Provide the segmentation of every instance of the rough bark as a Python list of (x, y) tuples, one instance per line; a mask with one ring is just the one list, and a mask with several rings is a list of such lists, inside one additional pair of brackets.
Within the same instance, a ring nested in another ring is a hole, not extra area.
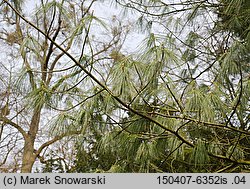
[(28, 137), (25, 141), (23, 154), (22, 163), (21, 172), (24, 173), (30, 173), (32, 170), (32, 168), (36, 158), (34, 154), (34, 141), (30, 138), (32, 137)]
[(29, 128), (28, 134), (26, 138), (25, 139), (23, 155), (22, 162), (21, 172), (24, 173), (30, 173), (32, 170), (33, 165), (36, 159), (35, 149), (34, 147), (35, 141), (39, 126), (41, 111), (41, 107), (37, 107), (39, 108), (35, 108), (31, 121)]

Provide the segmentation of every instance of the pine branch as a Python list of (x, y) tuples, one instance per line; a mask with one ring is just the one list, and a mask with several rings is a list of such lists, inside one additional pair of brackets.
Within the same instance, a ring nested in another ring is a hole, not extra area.
[[(43, 63), (42, 70), (43, 74), (42, 72), (42, 79), (45, 83), (47, 75), (48, 64), (51, 56), (53, 52), (53, 47), (54, 43), (52, 42), (51, 42), (49, 47), (48, 52), (46, 56), (45, 62)], [(63, 22), (59, 19), (61, 18), (59, 16), (58, 25), (58, 26), (55, 33), (52, 38), (53, 41), (55, 41), (58, 35), (61, 28), (61, 23)], [(49, 35), (48, 33), (47, 35)], [(54, 18), (53, 19), (54, 21)]]
[(163, 129), (173, 134), (182, 141), (188, 145), (192, 147), (195, 146), (190, 142), (188, 141), (184, 138), (174, 131), (163, 125), (157, 121), (149, 115), (139, 112), (136, 110), (132, 108), (118, 97), (119, 96), (114, 95), (110, 89), (104, 84), (100, 81), (91, 73), (82, 65), (81, 65), (79, 61), (78, 61), (69, 53), (58, 44), (43, 31), (32, 23), (33, 22), (28, 21), (24, 16), (20, 14), (20, 12), (13, 7), (7, 0), (4, 0), (5, 4), (6, 2), (10, 8), (21, 18), (27, 23), (34, 28), (39, 32), (46, 37), (59, 49), (63, 52), (79, 67), (92, 79), (101, 87), (106, 91), (110, 94), (109, 95), (113, 97), (116, 101), (129, 110), (133, 113), (154, 123)]
[(237, 166), (237, 164), (234, 163), (230, 164), (230, 165), (223, 168), (215, 172), (217, 173), (221, 173), (233, 168)]

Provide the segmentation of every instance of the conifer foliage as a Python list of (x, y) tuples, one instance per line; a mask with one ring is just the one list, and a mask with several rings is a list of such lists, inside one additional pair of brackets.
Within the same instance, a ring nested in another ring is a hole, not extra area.
[[(34, 8), (31, 15), (27, 9), (28, 1), (13, 1), (3, 0), (0, 5), (1, 14), (0, 43), (6, 49), (1, 53), (2, 59), (0, 66), (0, 106), (0, 172), (11, 172), (117, 172), (250, 172), (250, 38), (249, 25), (250, 5), (248, 0), (165, 0), (156, 0), (134, 1), (130, 0), (94, 1), (41, 0)], [(105, 10), (106, 4), (121, 12), (117, 15), (112, 15), (106, 18), (98, 17), (98, 11)], [(136, 50), (131, 44), (135, 44), (137, 40), (133, 36), (144, 36)]]

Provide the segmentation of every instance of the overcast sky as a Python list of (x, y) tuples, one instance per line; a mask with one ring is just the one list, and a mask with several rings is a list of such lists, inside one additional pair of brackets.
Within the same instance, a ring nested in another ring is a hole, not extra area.
[[(90, 12), (92, 12), (93, 11), (95, 16), (101, 19), (106, 23), (109, 24), (111, 21), (113, 16), (116, 16), (118, 20), (120, 20), (124, 23), (130, 22), (133, 23), (137, 18), (136, 14), (128, 14), (124, 17), (122, 10), (119, 6), (115, 6), (114, 2), (110, 1), (111, 0), (107, 0), (103, 1), (96, 1), (93, 5)], [(140, 44), (145, 37), (145, 35), (137, 33), (138, 32), (130, 32), (130, 35), (128, 36), (126, 41), (123, 46), (122, 51), (130, 53), (134, 52)], [(26, 0), (24, 5), (25, 9), (23, 10), (26, 17), (27, 17), (31, 19), (30, 15), (34, 15), (36, 4), (40, 3), (40, 0)], [(86, 6), (91, 2), (90, 0), (86, 2)]]

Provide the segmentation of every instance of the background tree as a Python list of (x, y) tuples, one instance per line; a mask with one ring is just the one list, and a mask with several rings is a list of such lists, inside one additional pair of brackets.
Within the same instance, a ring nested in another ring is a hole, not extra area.
[[(15, 135), (22, 139), (21, 143), (14, 146), (20, 150), (21, 161), (19, 161), (21, 172), (31, 172), (34, 164), (37, 159), (44, 163), (46, 162), (46, 154), (51, 152), (49, 146), (63, 139), (69, 141), (74, 140), (70, 137), (77, 135), (84, 134), (91, 117), (88, 112), (91, 107), (86, 107), (84, 103), (104, 90), (95, 85), (87, 74), (82, 71), (83, 69), (89, 73), (93, 72), (102, 76), (102, 72), (97, 69), (103, 67), (99, 63), (99, 59), (105, 59), (106, 53), (112, 46), (118, 42), (121, 35), (120, 33), (108, 36), (101, 41), (93, 36), (91, 29), (92, 24), (98, 24), (98, 26), (103, 32), (109, 30), (90, 10), (95, 1), (84, 2), (78, 1), (71, 2), (65, 1), (44, 1), (42, 0), (36, 3), (37, 8), (29, 20), (23, 15), (31, 13), (22, 11), (24, 1), (1, 1), (1, 21), (3, 26), (1, 29), (1, 39), (4, 46), (9, 48), (5, 50), (6, 55), (13, 63), (12, 74), (12, 78), (8, 86), (1, 86), (3, 90), (8, 92), (8, 100), (3, 99), (2, 103), (0, 120), (2, 125), (1, 129), (3, 150), (3, 154), (9, 153), (9, 143)], [(77, 67), (70, 59), (73, 59), (78, 65)], [(8, 114), (5, 110), (8, 101)], [(13, 128), (19, 133), (13, 132)], [(2, 164), (6, 164), (4, 158)], [(2, 63), (3, 67), (8, 65)], [(89, 39), (91, 35), (94, 39)], [(5, 71), (1, 67), (1, 72)], [(8, 137), (8, 132), (11, 137)]]

